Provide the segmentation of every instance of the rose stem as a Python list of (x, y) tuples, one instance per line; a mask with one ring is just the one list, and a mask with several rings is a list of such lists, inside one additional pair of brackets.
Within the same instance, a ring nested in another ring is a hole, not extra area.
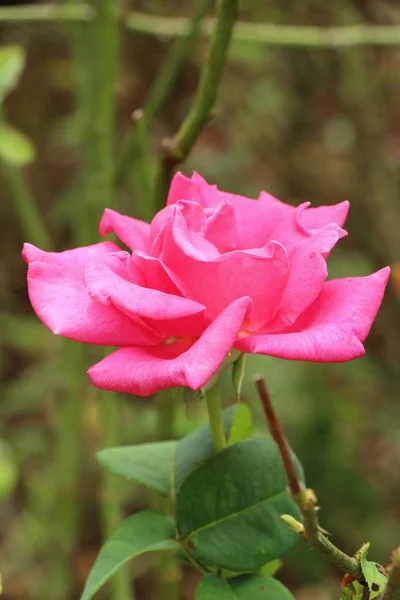
[(391, 567), (389, 573), (389, 577), (386, 589), (382, 597), (382, 600), (400, 600), (400, 547), (399, 547), (393, 551), (392, 556), (392, 562)]
[[(166, 552), (160, 554), (157, 564), (157, 588), (155, 592), (155, 597), (159, 600), (178, 600), (180, 593), (181, 571), (179, 562), (174, 554)], [(177, 390), (172, 388), (158, 392), (155, 396), (155, 409), (157, 412), (157, 420), (156, 439), (159, 441), (166, 441), (175, 438), (175, 427), (177, 410)], [(151, 496), (151, 507), (156, 510), (168, 513), (170, 512), (170, 503), (165, 499), (160, 497), (157, 493)]]
[[(142, 107), (143, 130), (147, 130), (159, 110), (171, 94), (174, 84), (181, 72), (190, 55), (195, 42), (200, 35), (202, 20), (213, 4), (213, 0), (199, 0), (198, 6), (192, 19), (188, 20), (184, 35), (175, 42), (171, 51), (155, 78)], [(140, 154), (138, 148), (140, 132), (136, 121), (123, 140), (121, 153), (116, 167), (115, 180), (117, 184), (123, 183), (132, 165), (133, 160)]]
[(218, 383), (216, 385), (206, 392), (204, 391), (203, 393), (206, 399), (208, 413), (211, 432), (215, 451), (218, 452), (222, 450), (227, 446), (222, 416), (221, 400)]
[(164, 151), (161, 157), (157, 182), (155, 189), (154, 206), (159, 207), (163, 205), (166, 195), (175, 167), (187, 157), (200, 134), (210, 118), (217, 98), (219, 86), (227, 57), (233, 29), (238, 14), (238, 0), (217, 0), (215, 28), (212, 34), (208, 51), (202, 66), (199, 83), (193, 105), (177, 132), (171, 140), (165, 140), (163, 144)]
[(338, 548), (321, 532), (318, 521), (316, 509), (316, 497), (312, 490), (305, 489), (303, 484), (297, 477), (289, 445), (284, 435), (282, 427), (274, 410), (263, 377), (256, 374), (254, 381), (257, 388), (271, 434), (278, 446), (288, 480), (289, 491), (301, 510), (303, 518), (304, 536), (311, 547), (324, 555), (336, 566), (343, 571), (357, 577), (362, 573), (359, 561), (354, 557), (348, 556)]

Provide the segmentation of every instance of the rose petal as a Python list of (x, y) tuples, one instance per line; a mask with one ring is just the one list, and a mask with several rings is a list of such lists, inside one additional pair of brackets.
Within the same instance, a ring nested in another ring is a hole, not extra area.
[(197, 172), (190, 179), (179, 173), (173, 178), (168, 199), (169, 206), (183, 199), (198, 202), (205, 208), (215, 208), (222, 202), (227, 202), (234, 207), (237, 229), (237, 248), (245, 249), (265, 246), (268, 241), (275, 240), (282, 244), (289, 250), (312, 234), (318, 229), (330, 224), (336, 224), (341, 227), (347, 215), (349, 205), (347, 201), (336, 205), (308, 208), (309, 203), (304, 204), (297, 208), (282, 202), (266, 192), (261, 192), (258, 200), (218, 190), (217, 186), (208, 184)]
[[(324, 206), (325, 207), (310, 208), (310, 203), (306, 202), (294, 208), (291, 213), (287, 213), (285, 219), (278, 220), (270, 233), (271, 238), (276, 240), (283, 244), (289, 253), (305, 240), (317, 234), (322, 229), (327, 228), (340, 228), (340, 224), (344, 221), (348, 211), (349, 203), (345, 202), (330, 207)], [(340, 223), (335, 222), (336, 217), (339, 219)], [(346, 235), (343, 229), (341, 234)], [(309, 224), (314, 225), (311, 228)]]
[(309, 229), (314, 230), (319, 229), (329, 224), (334, 223), (342, 228), (346, 220), (350, 205), (348, 201), (344, 201), (335, 205), (326, 206), (312, 207), (305, 211), (302, 216), (303, 225)]
[(129, 280), (127, 270), (118, 256), (105, 256), (91, 255), (85, 265), (84, 280), (89, 294), (94, 300), (107, 306), (112, 305), (140, 324), (144, 322), (156, 331), (162, 336), (198, 335), (205, 329), (204, 316), (205, 307), (195, 301), (138, 285)]
[(133, 251), (139, 249), (147, 252), (149, 250), (150, 238), (150, 225), (143, 221), (127, 216), (121, 214), (111, 209), (105, 209), (99, 228), (101, 237), (114, 232), (120, 240)]
[(317, 362), (339, 362), (351, 360), (363, 355), (365, 351), (362, 343), (366, 339), (381, 303), (390, 271), (388, 267), (366, 277), (339, 279), (326, 282), (319, 297), (287, 332), (278, 334), (271, 334), (247, 337), (237, 342), (236, 346), (244, 352), (257, 353), (293, 360), (303, 360)]
[(209, 241), (218, 249), (221, 254), (236, 249), (237, 243), (236, 223), (235, 212), (232, 205), (227, 202), (222, 202), (208, 217), (206, 223), (205, 237)]
[(140, 327), (113, 306), (105, 306), (94, 301), (88, 294), (83, 279), (84, 265), (91, 251), (103, 257), (109, 252), (119, 251), (119, 247), (110, 242), (104, 242), (99, 244), (58, 253), (43, 251), (29, 244), (24, 244), (23, 255), (28, 265), (28, 290), (31, 303), (37, 315), (53, 333), (78, 341), (87, 343), (116, 346), (133, 345), (149, 345), (157, 343), (158, 339), (149, 327)]
[(144, 396), (154, 393), (160, 390), (176, 386), (183, 386), (198, 389), (207, 383), (216, 372), (230, 351), (245, 318), (251, 302), (249, 298), (241, 298), (227, 307), (196, 341), (183, 340), (168, 344), (162, 344), (147, 350), (138, 347), (126, 348), (116, 351), (88, 370), (92, 382), (96, 387)]
[(292, 252), (289, 256), (290, 262), (290, 271), (289, 278), (283, 293), (278, 313), (274, 323), (266, 329), (266, 333), (283, 329), (293, 324), (296, 320), (314, 301), (320, 293), (324, 282), (328, 274), (326, 257), (339, 239), (344, 236), (346, 232), (335, 225), (330, 225), (318, 231), (314, 236), (301, 242)]
[(279, 306), (280, 299), (286, 284), (289, 267), (289, 263), (285, 249), (275, 241), (262, 248), (236, 251), (220, 254), (212, 243), (188, 228), (181, 203), (177, 203), (172, 227), (166, 233), (161, 258), (179, 280), (179, 286), (186, 297), (192, 298), (207, 307), (207, 315), (213, 319), (227, 306), (236, 299), (248, 295), (253, 299), (253, 308), (250, 318), (251, 329), (257, 329), (273, 318)]

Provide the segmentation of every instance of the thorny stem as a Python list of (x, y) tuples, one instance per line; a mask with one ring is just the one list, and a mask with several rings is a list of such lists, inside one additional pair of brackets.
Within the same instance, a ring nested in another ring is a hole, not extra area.
[(299, 482), (294, 466), (289, 446), (285, 437), (281, 426), (272, 405), (269, 394), (266, 387), (264, 379), (262, 377), (256, 376), (254, 379), (262, 404), (267, 420), (271, 434), (277, 444), (280, 451), (284, 466), (288, 479), (288, 483), (291, 495), (296, 498), (300, 495), (304, 488), (301, 482)]
[[(151, 87), (142, 107), (142, 128), (145, 133), (162, 105), (167, 101), (173, 86), (190, 54), (195, 41), (200, 35), (203, 18), (211, 7), (213, 0), (199, 0), (199, 6), (192, 19), (187, 21), (187, 26), (185, 32), (176, 42)], [(139, 124), (137, 120), (123, 141), (121, 154), (117, 165), (115, 177), (116, 183), (122, 183), (135, 156), (138, 152), (138, 146), (141, 142), (140, 134), (137, 130)], [(126, 22), (135, 25), (136, 15), (128, 15)]]
[(286, 439), (276, 414), (274, 410), (263, 378), (257, 374), (254, 379), (264, 410), (270, 431), (278, 446), (288, 480), (289, 490), (300, 509), (303, 517), (304, 533), (305, 538), (312, 548), (324, 555), (337, 567), (346, 573), (358, 577), (361, 573), (361, 567), (359, 561), (354, 557), (348, 556), (333, 544), (322, 532), (319, 525), (316, 508), (317, 500), (313, 491), (306, 489), (297, 477), (289, 445)]
[(233, 27), (237, 18), (238, 0), (217, 0), (217, 10), (215, 28), (212, 34), (209, 49), (203, 64), (198, 87), (193, 106), (176, 134), (171, 139), (164, 142), (164, 153), (161, 161), (159, 177), (155, 192), (156, 206), (160, 204), (159, 198), (164, 198), (171, 179), (174, 168), (187, 157), (200, 134), (210, 118), (216, 101), (223, 70), (225, 64), (232, 35)]

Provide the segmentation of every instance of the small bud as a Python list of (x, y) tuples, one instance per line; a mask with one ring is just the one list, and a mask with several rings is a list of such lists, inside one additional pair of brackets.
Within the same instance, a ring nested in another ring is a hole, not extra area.
[(315, 493), (312, 489), (306, 488), (302, 489), (298, 497), (298, 501), (303, 508), (306, 509), (311, 507), (315, 507), (317, 503), (317, 498)]
[(291, 530), (299, 534), (303, 534), (304, 533), (304, 529), (303, 524), (298, 521), (293, 517), (291, 515), (286, 514), (282, 515), (281, 514), (281, 519), (286, 523)]

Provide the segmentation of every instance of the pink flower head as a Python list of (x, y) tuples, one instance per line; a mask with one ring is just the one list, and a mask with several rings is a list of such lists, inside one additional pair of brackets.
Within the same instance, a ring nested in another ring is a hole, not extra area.
[(390, 270), (386, 268), (369, 276), (328, 281), (326, 260), (335, 243), (347, 233), (342, 228), (348, 211), (348, 202), (311, 209), (307, 203), (294, 208), (263, 192), (256, 200), (220, 191), (196, 174), (189, 179), (178, 173), (171, 184), (167, 206), (155, 216), (151, 225), (106, 209), (100, 224), (101, 236), (114, 232), (131, 251), (124, 251), (110, 241), (53, 254), (25, 243), (23, 255), (28, 265), (28, 285), (30, 300), (38, 316), (54, 333), (82, 342), (120, 347), (88, 371), (94, 385), (100, 388), (145, 396), (165, 388), (182, 385), (198, 390), (215, 374), (233, 347), (245, 352), (265, 354), (286, 359), (325, 362), (347, 361), (365, 354), (363, 345), (381, 303)]

